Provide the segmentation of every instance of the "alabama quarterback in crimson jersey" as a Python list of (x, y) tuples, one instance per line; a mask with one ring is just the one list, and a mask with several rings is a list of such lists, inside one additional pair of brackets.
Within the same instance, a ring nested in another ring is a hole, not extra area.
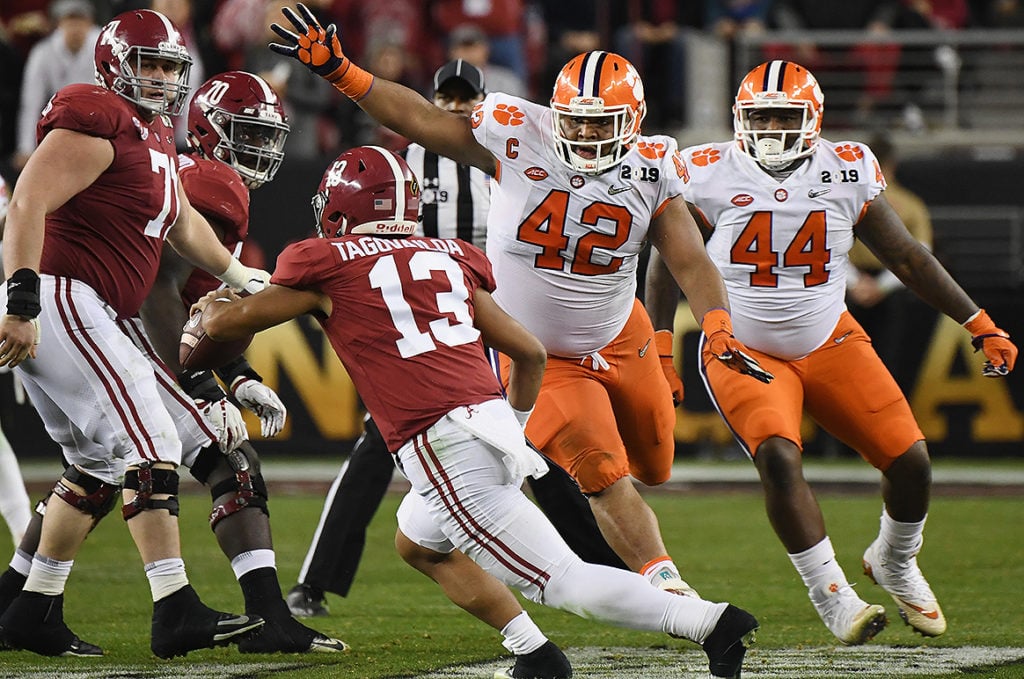
[(634, 487), (631, 475), (646, 485), (659, 485), (669, 479), (675, 451), (673, 396), (682, 397), (682, 385), (671, 366), (671, 333), (656, 335), (643, 308), (635, 299), (635, 273), (640, 252), (647, 241), (662, 252), (723, 362), (739, 372), (769, 380), (732, 334), (723, 280), (703, 249), (700, 234), (682, 199), (681, 171), (673, 139), (639, 134), (646, 109), (643, 84), (634, 66), (621, 56), (598, 50), (571, 58), (558, 75), (548, 107), (494, 92), (475, 108), (470, 120), (441, 110), (408, 88), (365, 72), (344, 55), (332, 28), (324, 29), (303, 5), (300, 16), (286, 7), (283, 12), (298, 34), (275, 24), (272, 28), (287, 43), (270, 49), (292, 56), (326, 79), (379, 122), (433, 152), (473, 166), (493, 177), (486, 252), (494, 265), (497, 303), (542, 340), (550, 354), (537, 409), (526, 427), (529, 439), (574, 477), (589, 498), (602, 533), (624, 562), (655, 585), (683, 595), (695, 595), (668, 554), (655, 516)]
[[(770, 386), (735, 378), (705, 351), (701, 372), (715, 405), (760, 473), (770, 521), (807, 587), (811, 601), (828, 629), (844, 644), (861, 644), (873, 638), (888, 623), (883, 606), (866, 603), (853, 591), (835, 557), (820, 508), (802, 473), (800, 423), (805, 411), (826, 430), (850, 446), (881, 472), (884, 507), (879, 535), (863, 554), (863, 570), (892, 597), (903, 620), (924, 636), (942, 635), (947, 625), (938, 601), (916, 563), (929, 503), (930, 463), (924, 438), (900, 389), (871, 346), (870, 339), (845, 308), (847, 253), (859, 237), (913, 292), (966, 327), (986, 358), (985, 375), (1001, 376), (1013, 368), (1017, 349), (903, 225), (885, 198), (886, 181), (869, 147), (858, 142), (831, 142), (820, 137), (825, 97), (813, 75), (797, 63), (775, 60), (756, 67), (742, 80), (734, 103), (734, 141), (693, 146), (680, 153), (687, 177), (686, 198), (698, 220), (711, 232), (706, 245), (728, 288), (736, 335), (776, 378)], [(651, 262), (648, 299), (656, 325), (670, 324), (677, 305), (661, 292), (672, 287), (664, 268)]]
[[(215, 291), (199, 302), (210, 338), (227, 340), (309, 313), (319, 321), (412, 487), (399, 508), (396, 543), (404, 559), (440, 583), (452, 600), (503, 632), (517, 662), (507, 677), (571, 677), (571, 665), (558, 648), (546, 639), (502, 582), (534, 601), (620, 626), (671, 633), (703, 644), (715, 676), (735, 676), (756, 619), (735, 606), (659, 591), (638, 574), (585, 562), (573, 553), (544, 515), (520, 490), (525, 476), (546, 473), (547, 465), (526, 443), (522, 429), (541, 388), (546, 351), (540, 341), (496, 305), (490, 293), (496, 285), (486, 256), (467, 241), (414, 237), (420, 192), (415, 177), (401, 157), (378, 147), (360, 147), (341, 154), (326, 171), (314, 200), (319, 237), (290, 245), (280, 254), (270, 289), (246, 299)], [(484, 351), (484, 344), (504, 352), (512, 362), (506, 399)]]

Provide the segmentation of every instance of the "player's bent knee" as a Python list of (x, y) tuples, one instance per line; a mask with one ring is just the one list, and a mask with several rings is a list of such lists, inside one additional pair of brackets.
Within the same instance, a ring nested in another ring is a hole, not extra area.
[[(52, 489), (51, 494), (56, 496), (79, 511), (92, 517), (94, 525), (112, 510), (117, 500), (117, 494), (122, 489), (119, 485), (107, 483), (78, 469), (72, 465), (67, 468), (61, 478)], [(36, 506), (36, 512), (41, 515), (45, 514), (45, 507), (49, 499), (49, 495)], [(67, 483), (72, 484), (84, 490), (84, 495), (69, 487)]]
[[(173, 516), (179, 515), (179, 502), (177, 496), (179, 489), (179, 477), (176, 469), (155, 468), (152, 463), (147, 462), (126, 472), (124, 488), (136, 492), (134, 500), (122, 506), (122, 514), (125, 521), (132, 519), (140, 513), (149, 510), (166, 510)], [(153, 495), (167, 495), (167, 498), (154, 498)]]
[(396, 532), (395, 542), (396, 550), (406, 563), (417, 570), (431, 577), (432, 570), (450, 559), (452, 555), (431, 550), (412, 541), (399, 528)]
[(596, 494), (606, 489), (620, 479), (628, 475), (629, 471), (626, 462), (613, 454), (602, 451), (595, 451), (586, 455), (577, 466), (575, 470), (575, 475), (583, 494)]

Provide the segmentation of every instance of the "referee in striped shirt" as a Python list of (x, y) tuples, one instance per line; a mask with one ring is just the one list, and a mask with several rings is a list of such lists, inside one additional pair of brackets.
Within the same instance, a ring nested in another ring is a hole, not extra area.
[[(486, 230), (491, 177), (474, 167), (458, 164), (453, 160), (429, 151), (417, 144), (412, 144), (398, 154), (403, 156), (420, 182), (421, 226), (417, 234), (429, 237), (460, 238), (485, 250)], [(476, 104), (483, 100), (485, 93), (483, 75), (479, 69), (466, 61), (460, 59), (448, 62), (433, 75), (433, 103), (442, 109), (468, 117)]]
[[(285, 597), (292, 615), (303, 617), (327, 615), (325, 591), (347, 597), (365, 545), (366, 529), (383, 498), (396, 468), (376, 424), (367, 416), (364, 431), (330, 488), (316, 530), (295, 585)], [(463, 165), (413, 144), (401, 153), (421, 183), (419, 235), (443, 238), (460, 238), (484, 249), (491, 177), (474, 167)], [(549, 472), (539, 479), (527, 478), (536, 501), (569, 545), (584, 561), (627, 568), (602, 537), (587, 501), (572, 478), (549, 460)], [(478, 68), (461, 59), (445, 63), (435, 74), (433, 102), (440, 108), (468, 117), (485, 95), (484, 76)]]

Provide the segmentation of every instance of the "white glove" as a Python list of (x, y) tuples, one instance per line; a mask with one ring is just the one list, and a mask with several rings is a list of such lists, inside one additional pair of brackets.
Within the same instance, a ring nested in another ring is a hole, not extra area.
[(257, 380), (252, 379), (243, 375), (236, 378), (231, 385), (231, 391), (234, 397), (245, 407), (257, 415), (260, 419), (262, 436), (268, 438), (276, 436), (282, 429), (286, 421), (287, 411), (285, 406), (274, 390)]
[(227, 454), (233, 451), (244, 441), (248, 440), (248, 434), (244, 420), (239, 409), (225, 397), (216, 401), (198, 400), (194, 401), (206, 419), (216, 432), (218, 437), (217, 442), (222, 452)]
[(254, 294), (261, 291), (270, 285), (271, 274), (263, 270), (245, 266), (237, 258), (232, 258), (227, 269), (216, 277), (237, 292), (244, 292), (250, 294)]

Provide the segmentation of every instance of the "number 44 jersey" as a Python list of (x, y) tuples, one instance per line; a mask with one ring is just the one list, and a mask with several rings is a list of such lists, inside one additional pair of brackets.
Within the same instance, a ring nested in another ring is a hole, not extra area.
[(634, 305), (638, 256), (644, 246), (650, 222), (670, 199), (683, 194), (682, 169), (675, 140), (665, 136), (640, 137), (621, 163), (598, 175), (577, 173), (559, 160), (554, 146), (551, 109), (511, 96), (492, 92), (473, 110), (472, 123), (476, 140), (491, 151), (498, 161), (498, 173), (491, 187), (491, 204), (487, 228), (487, 254), (493, 265), (497, 288), (495, 299), (502, 308), (536, 335), (552, 355), (581, 358), (606, 346), (620, 333)]
[(794, 171), (783, 179), (767, 173), (733, 141), (688, 147), (681, 153), (686, 172), (686, 200), (697, 208), (713, 230), (706, 248), (725, 279), (736, 337), (750, 347), (787, 360), (801, 359), (828, 339), (845, 307), (845, 292), (849, 250), (854, 242), (854, 228), (871, 201), (885, 189), (885, 180), (869, 147), (853, 142), (832, 143), (821, 138), (815, 151)]

